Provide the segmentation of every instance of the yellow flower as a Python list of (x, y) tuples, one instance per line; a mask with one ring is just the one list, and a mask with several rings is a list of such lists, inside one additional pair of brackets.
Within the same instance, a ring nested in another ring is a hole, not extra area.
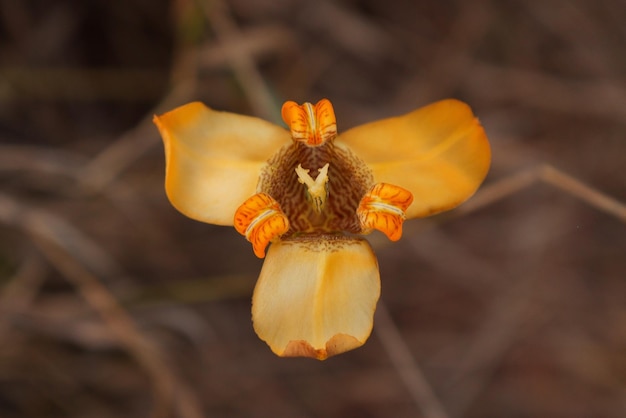
[(440, 101), (402, 116), (382, 120), (356, 127), (338, 135), (333, 106), (325, 98), (316, 104), (286, 102), (281, 112), (289, 130), (256, 118), (213, 110), (196, 101), (154, 118), (164, 141), (166, 157), (166, 192), (172, 204), (186, 216), (207, 223), (233, 226), (252, 243), (254, 254), (263, 259), (268, 245), (272, 242), (254, 291), (252, 306), (253, 325), (259, 337), (279, 356), (303, 356), (322, 359), (362, 346), (371, 333), (375, 308), (380, 292), (378, 265), (370, 246), (360, 235), (379, 229), (393, 241), (400, 239), (404, 219), (427, 216), (455, 207), (473, 194), (485, 177), (490, 163), (490, 149), (483, 129), (466, 104), (455, 100)]

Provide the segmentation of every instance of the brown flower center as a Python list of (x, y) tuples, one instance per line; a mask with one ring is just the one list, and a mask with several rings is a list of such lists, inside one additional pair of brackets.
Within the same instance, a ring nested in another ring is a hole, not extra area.
[[(256, 192), (268, 194), (279, 203), (280, 207), (289, 220), (290, 227), (287, 236), (299, 233), (334, 233), (338, 232), (361, 233), (362, 229), (356, 211), (362, 198), (373, 185), (373, 177), (371, 171), (362, 160), (349, 150), (338, 146), (331, 139), (318, 146), (310, 146), (305, 143), (297, 141), (280, 149), (268, 162), (261, 174)], [(327, 163), (328, 167), (325, 200), (321, 206), (296, 171), (299, 166), (307, 172), (314, 181), (319, 172)]]

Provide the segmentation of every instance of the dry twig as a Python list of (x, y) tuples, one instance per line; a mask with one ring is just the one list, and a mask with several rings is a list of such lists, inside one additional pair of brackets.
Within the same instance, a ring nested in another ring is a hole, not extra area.
[(375, 332), (388, 355), (393, 365), (416, 405), (425, 418), (444, 418), (448, 417), (441, 403), (435, 394), (431, 386), (419, 367), (405, 341), (390, 315), (385, 305), (381, 300), (377, 307)]
[[(251, 55), (246, 55), (228, 50), (229, 62), (251, 105), (254, 113), (258, 116), (270, 121), (276, 122), (280, 121), (280, 116), (272, 94), (267, 84), (257, 69), (256, 64)], [(215, 31), (218, 40), (222, 42), (228, 42), (233, 38), (239, 37), (239, 29), (230, 14), (227, 4), (221, 0), (215, 0), (208, 2), (200, 0), (199, 3), (207, 19), (210, 23)]]
[[(41, 210), (33, 210), (6, 196), (0, 196), (0, 221), (17, 227), (29, 235), (45, 257), (76, 287), (87, 302), (103, 319), (111, 331), (126, 347), (129, 351), (151, 376), (155, 390), (155, 405), (153, 413), (154, 418), (166, 418), (174, 406), (182, 418), (201, 418), (200, 409), (190, 390), (180, 381), (163, 359), (157, 348), (138, 331), (130, 317), (100, 280), (74, 257), (76, 241), (78, 236), (65, 221)], [(67, 235), (68, 230), (71, 234)]]

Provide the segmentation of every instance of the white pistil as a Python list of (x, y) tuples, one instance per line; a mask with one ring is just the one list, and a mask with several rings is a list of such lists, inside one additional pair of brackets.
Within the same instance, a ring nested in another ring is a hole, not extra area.
[(319, 213), (322, 211), (327, 197), (327, 189), (328, 175), (329, 163), (328, 163), (318, 170), (318, 175), (314, 180), (309, 174), (310, 170), (302, 168), (301, 164), (298, 165), (295, 170), (298, 177), (299, 182), (306, 185), (307, 191), (313, 202), (315, 210)]

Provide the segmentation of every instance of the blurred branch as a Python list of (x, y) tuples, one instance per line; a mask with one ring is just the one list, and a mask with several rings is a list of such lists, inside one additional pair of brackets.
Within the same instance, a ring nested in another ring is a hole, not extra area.
[(471, 68), (471, 75), (467, 77), (468, 82), (464, 86), (468, 93), (473, 96), (494, 102), (503, 102), (518, 103), (540, 109), (584, 116), (591, 116), (609, 119), (623, 123), (626, 118), (626, 83), (620, 79), (599, 79), (586, 81), (570, 80), (562, 77), (552, 76), (545, 73), (506, 67), (502, 67), (481, 63), (475, 63)]
[(0, 144), (0, 171), (8, 170), (15, 171), (35, 171), (41, 174), (51, 175), (61, 175), (73, 178), (76, 177), (81, 167), (85, 165), (88, 160), (81, 155), (63, 150), (46, 147), (7, 145)]
[(9, 279), (7, 284), (2, 289), (0, 295), (0, 334), (0, 340), (6, 341), (11, 315), (27, 310), (39, 290), (44, 278), (46, 270), (42, 259), (37, 255), (30, 255), (25, 258), (15, 275)]
[(626, 204), (585, 184), (579, 180), (547, 164), (542, 165), (525, 170), (503, 178), (496, 182), (487, 185), (480, 189), (476, 196), (454, 211), (455, 216), (461, 216), (491, 204), (513, 194), (538, 182), (542, 182), (562, 190), (594, 207), (615, 217), (622, 222), (626, 222)]
[[(446, 395), (447, 402), (455, 416), (463, 416), (464, 412), (485, 387), (504, 354), (512, 344), (530, 312), (531, 297), (534, 285), (539, 275), (531, 273), (521, 274), (516, 271), (515, 276), (520, 278), (513, 288), (504, 290), (492, 305), (490, 314), (486, 315), (482, 325), (467, 344), (460, 364), (456, 366), (456, 372), (449, 384), (452, 391)], [(481, 189), (476, 196), (454, 212), (454, 217), (463, 216), (478, 209), (483, 208), (539, 182), (546, 183), (582, 200), (597, 209), (607, 213), (626, 223), (626, 205), (611, 197), (606, 195), (549, 165), (544, 164), (506, 177)], [(498, 282), (502, 272), (479, 260), (453, 242), (446, 242), (445, 237), (436, 231), (429, 236), (428, 248), (418, 246), (412, 241), (414, 249), (422, 253), (424, 259), (434, 263), (449, 274), (459, 274), (471, 278), (479, 275), (482, 281), (487, 279), (493, 282)], [(449, 263), (450, 258), (455, 260), (454, 266), (464, 266), (461, 273), (453, 267)], [(436, 226), (434, 222), (421, 224), (420, 228)], [(439, 248), (446, 248), (445, 253), (441, 252)], [(454, 389), (455, 384), (462, 387)], [(437, 238), (445, 241), (438, 243)], [(411, 230), (410, 235), (417, 231)]]
[(9, 225), (13, 226), (41, 237), (56, 242), (67, 252), (78, 258), (82, 264), (86, 265), (99, 276), (111, 278), (120, 278), (124, 276), (120, 267), (98, 244), (65, 220), (46, 211), (29, 208), (7, 195), (0, 193), (0, 222)]
[(416, 405), (425, 418), (447, 418), (448, 416), (439, 400), (436, 396), (431, 386), (419, 367), (410, 350), (388, 311), (384, 302), (379, 301), (376, 314), (376, 323), (375, 332), (388, 355), (393, 365)]
[(477, 398), (492, 379), (498, 367), (502, 362), (505, 355), (521, 337), (520, 333), (536, 314), (533, 310), (532, 298), (534, 294), (536, 281), (542, 276), (533, 272), (527, 273), (530, 269), (526, 266), (525, 275), (518, 271), (514, 275), (491, 268), (481, 273), (486, 275), (497, 276), (501, 279), (506, 278), (508, 283), (499, 293), (493, 300), (480, 325), (465, 343), (462, 355), (455, 367), (453, 375), (448, 377), (447, 385), (448, 389), (445, 398), (454, 416), (463, 417), (473, 401)]
[[(190, 100), (197, 88), (198, 66), (198, 49), (194, 46), (179, 42), (175, 47), (173, 65), (170, 72), (172, 87), (170, 91), (136, 126), (125, 133), (112, 144), (90, 161), (79, 179), (86, 192), (99, 193), (118, 177), (129, 166), (153, 147), (160, 143), (157, 139), (158, 135), (152, 121), (153, 115), (165, 112)], [(183, 25), (182, 16), (178, 15), (175, 18), (175, 25)]]
[[(262, 118), (277, 123), (281, 120), (275, 100), (266, 82), (256, 67), (256, 63), (250, 54), (243, 54), (234, 50), (226, 50), (229, 63), (244, 91), (252, 107), (253, 113)], [(217, 40), (226, 44), (240, 37), (240, 30), (231, 15), (227, 3), (221, 0), (198, 0), (199, 5), (215, 32)]]
[(155, 345), (145, 338), (136, 328), (131, 318), (119, 304), (116, 299), (94, 274), (87, 269), (74, 256), (77, 240), (86, 243), (85, 239), (79, 240), (80, 235), (59, 218), (39, 210), (33, 210), (6, 196), (0, 194), (0, 221), (14, 226), (31, 236), (40, 251), (79, 291), (92, 308), (99, 313), (112, 332), (126, 347), (153, 378), (155, 394), (154, 418), (167, 418), (175, 405), (181, 417), (201, 418), (200, 409), (193, 395), (168, 367)]
[[(198, 63), (203, 61), (199, 57), (199, 50), (195, 47), (181, 47), (171, 75), (175, 77), (172, 91), (135, 127), (124, 134), (118, 140), (95, 157), (86, 167), (80, 178), (81, 183), (89, 192), (96, 193), (102, 190), (133, 162), (158, 143), (155, 139), (157, 134), (152, 122), (152, 115), (162, 113), (184, 103), (192, 97), (197, 84)], [(256, 68), (250, 54), (242, 54), (233, 50), (222, 48), (246, 92), (256, 114), (270, 120), (279, 120), (274, 100), (268, 88)], [(227, 45), (242, 37), (223, 4), (214, 1), (211, 7), (204, 6), (207, 17), (218, 33), (218, 38)], [(274, 33), (268, 39), (277, 39)], [(204, 60), (205, 65), (210, 62), (208, 58)]]
[(296, 45), (293, 38), (293, 33), (282, 26), (274, 25), (247, 29), (236, 33), (231, 36), (217, 42), (200, 47), (199, 56), (199, 62), (202, 68), (210, 69), (213, 68), (222, 68), (229, 65), (232, 60), (256, 59), (277, 51), (295, 49)]
[(304, 2), (297, 8), (298, 13), (293, 17), (299, 25), (310, 30), (315, 38), (327, 39), (332, 42), (333, 46), (348, 54), (355, 55), (361, 60), (365, 62), (375, 63), (394, 53), (400, 53), (397, 47), (397, 43), (388, 32), (384, 30), (375, 22), (367, 16), (357, 10), (339, 2), (324, 0), (319, 0), (314, 2)]
[(520, 4), (543, 28), (551, 34), (564, 40), (568, 46), (564, 52), (573, 55), (574, 60), (580, 63), (583, 71), (590, 70), (594, 72), (597, 77), (618, 77), (620, 72), (616, 70), (620, 54), (615, 54), (614, 45), (607, 41), (605, 30), (607, 22), (603, 19), (589, 19), (589, 10), (595, 7), (592, 3), (561, 0), (548, 2), (532, 3), (524, 3)]
[(162, 88), (166, 83), (168, 74), (160, 70), (140, 69), (119, 69), (115, 68), (103, 69), (73, 68), (42, 68), (20, 67), (0, 69), (0, 102), (13, 102), (38, 100), (87, 101), (105, 101), (109, 100), (130, 101), (144, 101), (156, 99), (162, 95)]
[(98, 193), (112, 182), (129, 166), (153, 147), (159, 144), (157, 131), (152, 122), (153, 115), (162, 113), (188, 100), (195, 88), (195, 83), (192, 79), (187, 82), (181, 82), (175, 86), (172, 91), (133, 128), (125, 133), (111, 145), (91, 160), (86, 166), (79, 179), (86, 191), (92, 193)]
[[(483, 209), (496, 202), (512, 195), (537, 183), (544, 183), (557, 188), (585, 202), (596, 209), (604, 212), (626, 223), (626, 203), (620, 201), (611, 196), (601, 192), (570, 175), (545, 163), (538, 166), (522, 170), (481, 187), (473, 197), (450, 213), (435, 221), (424, 220), (420, 222), (408, 223), (404, 226), (404, 233), (408, 236), (424, 230), (436, 227), (439, 223), (462, 217), (477, 210)], [(388, 241), (382, 240), (379, 246), (389, 245)]]
[(170, 413), (174, 400), (174, 384), (167, 368), (153, 346), (144, 339), (137, 331), (131, 319), (119, 306), (113, 295), (100, 283), (98, 279), (81, 266), (71, 255), (65, 252), (56, 244), (44, 240), (39, 237), (36, 231), (33, 239), (45, 257), (68, 279), (75, 285), (85, 299), (102, 317), (109, 326), (114, 335), (121, 341), (133, 355), (139, 364), (143, 365), (151, 376), (154, 387), (154, 397), (155, 403), (153, 411), (155, 418), (166, 418)]
[(471, 2), (460, 2), (456, 20), (450, 24), (450, 31), (445, 39), (432, 45), (433, 55), (423, 73), (419, 74), (414, 80), (409, 80), (408, 85), (401, 90), (400, 95), (393, 101), (400, 106), (413, 106), (417, 103), (423, 103), (449, 96), (454, 92), (457, 86), (463, 84), (467, 78), (467, 68), (472, 66), (473, 59), (473, 51), (485, 35), (490, 26), (493, 10), (489, 1), (480, 0)]

